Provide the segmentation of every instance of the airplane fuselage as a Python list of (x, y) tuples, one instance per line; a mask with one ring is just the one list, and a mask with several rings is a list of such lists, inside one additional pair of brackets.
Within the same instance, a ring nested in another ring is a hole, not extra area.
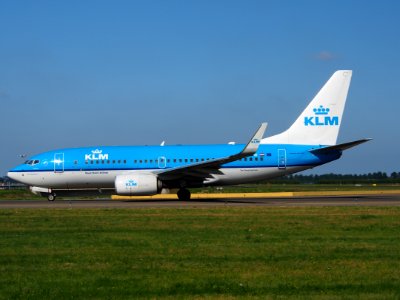
[[(31, 186), (43, 187), (55, 190), (92, 188), (99, 189), (114, 189), (116, 176), (123, 174), (156, 172), (178, 167), (200, 163), (239, 152), (245, 145), (187, 145), (165, 146), (116, 146), (61, 149), (47, 152), (34, 156), (28, 161), (10, 171), (9, 176), (19, 181)], [(341, 155), (341, 151), (331, 152), (326, 155), (316, 155), (308, 151), (321, 146), (299, 145), (260, 145), (258, 151), (254, 154), (236, 161), (225, 164), (210, 176), (201, 182), (188, 180), (183, 183), (172, 179), (164, 182), (164, 188), (178, 188), (184, 185), (188, 187), (194, 187), (212, 185), (227, 185), (259, 181), (296, 172), (317, 166), (338, 159)]]

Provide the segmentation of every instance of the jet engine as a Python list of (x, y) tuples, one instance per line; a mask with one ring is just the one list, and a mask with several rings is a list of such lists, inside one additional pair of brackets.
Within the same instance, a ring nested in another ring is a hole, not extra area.
[(162, 187), (162, 182), (153, 174), (149, 174), (143, 173), (145, 174), (134, 174), (118, 175), (115, 180), (115, 189), (117, 194), (120, 195), (140, 196), (147, 195), (154, 195), (160, 192)]

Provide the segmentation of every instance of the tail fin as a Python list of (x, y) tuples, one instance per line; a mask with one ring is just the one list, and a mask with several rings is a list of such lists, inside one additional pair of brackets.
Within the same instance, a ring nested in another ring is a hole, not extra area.
[(296, 144), (327, 145), (335, 145), (337, 140), (349, 87), (352, 75), (352, 70), (341, 70), (335, 72), (302, 113), (289, 129), (277, 135), (271, 137), (265, 138), (260, 142), (263, 144)]

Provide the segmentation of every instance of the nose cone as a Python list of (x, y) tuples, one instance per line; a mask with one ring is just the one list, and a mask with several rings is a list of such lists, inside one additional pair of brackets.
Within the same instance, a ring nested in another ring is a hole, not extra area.
[(7, 173), (7, 177), (13, 180), (18, 181), (18, 177), (16, 172), (13, 172), (13, 170), (11, 170)]
[(18, 182), (23, 183), (24, 175), (23, 170), (24, 172), (23, 165), (19, 165), (8, 171), (7, 176), (8, 177), (13, 180)]

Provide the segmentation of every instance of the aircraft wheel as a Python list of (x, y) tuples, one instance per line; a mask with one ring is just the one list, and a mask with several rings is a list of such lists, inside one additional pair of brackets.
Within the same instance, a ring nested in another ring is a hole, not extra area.
[(179, 189), (179, 190), (177, 194), (179, 200), (184, 201), (189, 201), (191, 197), (191, 195), (190, 191), (184, 188), (183, 188)]
[(56, 198), (56, 194), (55, 193), (51, 193), (47, 195), (48, 201), (54, 201)]

